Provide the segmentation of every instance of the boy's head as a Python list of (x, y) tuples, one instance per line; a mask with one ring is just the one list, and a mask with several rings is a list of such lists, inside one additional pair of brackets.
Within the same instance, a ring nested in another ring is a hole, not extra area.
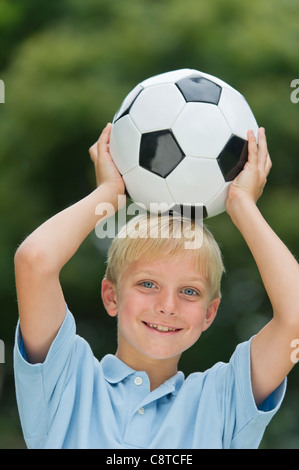
[(134, 368), (140, 367), (145, 357), (151, 360), (167, 360), (176, 365), (182, 352), (191, 347), (214, 320), (220, 300), (220, 281), (224, 269), (219, 248), (212, 235), (202, 224), (177, 217), (142, 215), (131, 220), (119, 233), (112, 243), (108, 255), (108, 263), (105, 277), (102, 283), (102, 300), (109, 315), (118, 317), (118, 348), (116, 356)]
[(124, 269), (128, 264), (142, 257), (148, 261), (161, 257), (171, 260), (176, 259), (178, 263), (188, 254), (194, 257), (195, 266), (207, 281), (209, 288), (209, 299), (221, 298), (220, 284), (222, 276), (225, 271), (219, 247), (212, 234), (203, 223), (178, 216), (154, 216), (150, 214), (146, 214), (135, 217), (121, 229), (113, 241), (108, 252), (107, 267), (105, 277), (115, 285), (117, 290)]

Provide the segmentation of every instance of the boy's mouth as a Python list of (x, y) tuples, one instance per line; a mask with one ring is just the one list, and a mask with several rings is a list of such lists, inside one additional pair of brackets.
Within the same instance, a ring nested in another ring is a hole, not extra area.
[(144, 321), (142, 322), (148, 327), (152, 329), (156, 330), (160, 332), (166, 333), (167, 332), (172, 332), (179, 331), (183, 328), (178, 328), (167, 326), (162, 325), (153, 323), (149, 323)]

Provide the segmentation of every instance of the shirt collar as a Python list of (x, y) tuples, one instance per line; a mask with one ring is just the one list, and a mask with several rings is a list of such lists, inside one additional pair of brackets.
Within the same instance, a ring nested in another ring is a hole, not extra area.
[(110, 383), (118, 383), (131, 374), (135, 373), (135, 370), (134, 370), (128, 366), (118, 358), (112, 354), (108, 354), (102, 359), (101, 363), (105, 379)]
[(164, 384), (169, 384), (172, 388), (171, 392), (173, 395), (177, 395), (184, 381), (184, 379), (185, 377), (183, 372), (182, 371), (178, 371), (174, 376), (164, 382)]
[[(102, 368), (105, 379), (111, 384), (115, 384), (120, 382), (130, 375), (137, 372), (131, 368), (118, 358), (111, 354), (107, 354), (101, 361)], [(182, 385), (184, 380), (184, 376), (183, 372), (179, 371), (172, 377), (164, 382), (160, 387), (168, 387), (170, 393), (176, 396), (178, 392)]]

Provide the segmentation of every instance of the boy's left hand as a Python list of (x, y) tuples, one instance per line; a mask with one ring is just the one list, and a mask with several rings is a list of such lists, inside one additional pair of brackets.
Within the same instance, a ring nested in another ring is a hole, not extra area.
[(267, 180), (267, 177), (272, 166), (272, 163), (268, 151), (266, 137), (264, 128), (259, 128), (258, 133), (258, 144), (257, 142), (253, 130), (248, 131), (247, 135), (248, 139), (248, 160), (243, 169), (231, 184), (226, 203), (226, 210), (231, 216), (234, 204), (241, 199), (246, 199), (252, 202), (256, 203), (262, 193)]

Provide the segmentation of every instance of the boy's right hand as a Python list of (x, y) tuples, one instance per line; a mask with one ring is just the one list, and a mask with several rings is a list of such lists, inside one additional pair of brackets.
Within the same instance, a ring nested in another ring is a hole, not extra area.
[(116, 167), (111, 156), (109, 149), (110, 134), (111, 132), (112, 124), (109, 122), (102, 132), (98, 140), (94, 145), (90, 147), (89, 152), (91, 158), (94, 164), (96, 177), (97, 186), (104, 185), (108, 185), (113, 191), (116, 196), (124, 194), (125, 190), (125, 185), (122, 177)]

